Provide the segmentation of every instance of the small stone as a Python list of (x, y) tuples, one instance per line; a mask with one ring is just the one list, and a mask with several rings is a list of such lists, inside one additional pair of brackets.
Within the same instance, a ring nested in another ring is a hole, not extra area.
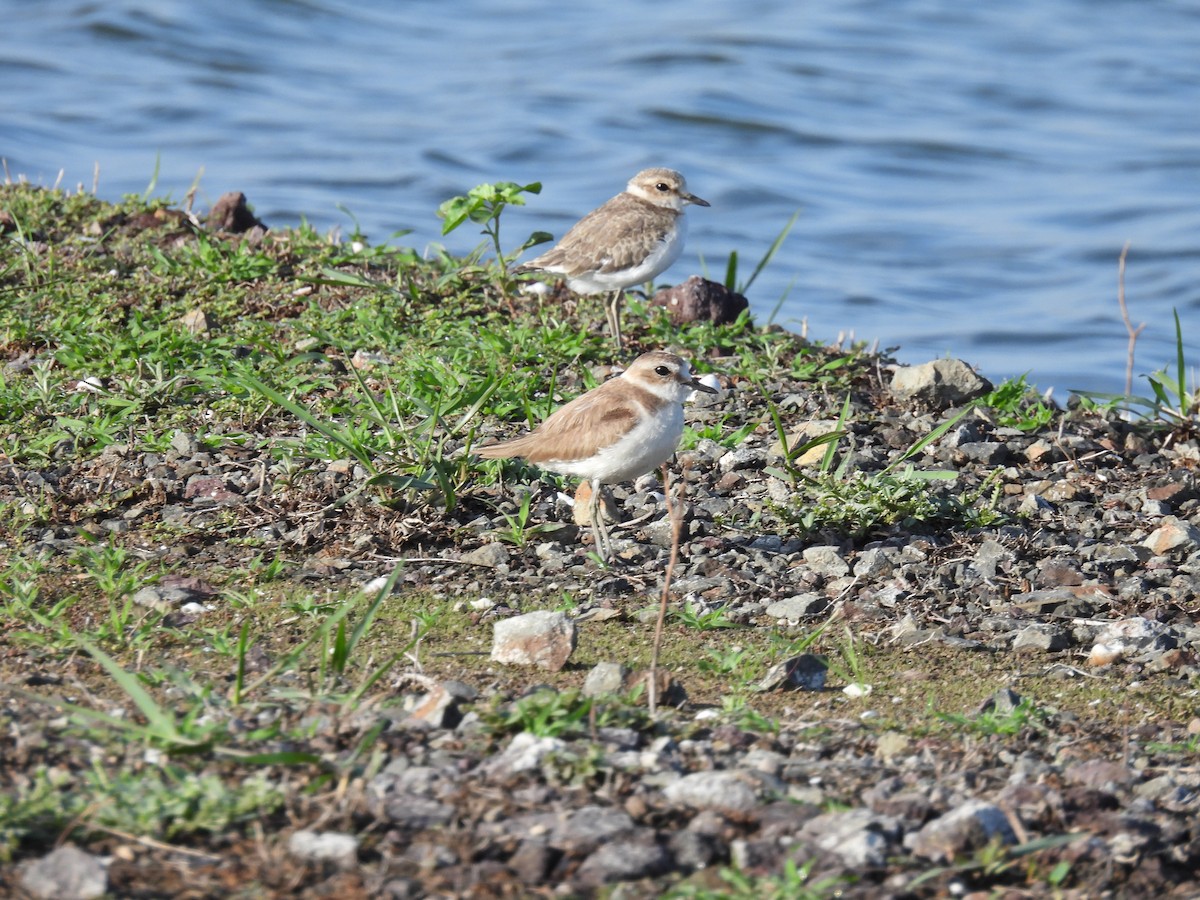
[(619, 693), (623, 690), (628, 671), (626, 667), (618, 663), (612, 662), (600, 662), (589, 671), (582, 688), (582, 695), (589, 697), (611, 696)]
[(850, 574), (850, 566), (836, 547), (830, 546), (813, 546), (805, 549), (802, 554), (805, 562), (812, 571), (829, 578), (838, 578)]
[(480, 565), (492, 568), (496, 568), (507, 565), (509, 561), (509, 551), (499, 543), (489, 543), (463, 554), (462, 559), (465, 563)]
[(21, 884), (25, 891), (39, 900), (89, 900), (103, 896), (107, 891), (107, 865), (99, 859), (69, 844), (59, 848), (30, 864), (21, 875)]
[(560, 611), (537, 611), (496, 622), (491, 657), (494, 661), (514, 665), (534, 666), (550, 671), (560, 671), (576, 648), (577, 630), (572, 619)]
[(813, 654), (803, 654), (784, 661), (772, 667), (756, 687), (758, 691), (782, 690), (796, 689), (814, 691), (823, 690), (828, 670), (828, 664), (824, 658)]
[(968, 401), (992, 389), (990, 382), (976, 374), (970, 366), (958, 359), (938, 359), (921, 365), (900, 367), (895, 372), (890, 387), (893, 396), (902, 401), (911, 401), (936, 409), (941, 409)]
[(212, 324), (206, 313), (202, 309), (196, 308), (186, 313), (180, 317), (179, 322), (182, 328), (189, 333), (195, 335), (202, 335), (212, 331)]
[[(807, 443), (837, 431), (838, 424), (836, 420), (815, 420), (803, 423), (787, 435), (787, 448), (791, 458), (791, 464), (798, 467), (815, 466), (824, 458), (828, 450), (828, 444), (820, 443), (801, 453), (796, 452)], [(782, 458), (784, 447), (780, 441), (776, 441), (771, 448), (771, 455)]]
[(603, 845), (586, 858), (574, 875), (576, 883), (587, 888), (595, 888), (608, 883), (632, 881), (663, 875), (671, 870), (673, 863), (670, 853), (666, 848), (655, 843), (616, 842)]
[(996, 837), (1008, 845), (1016, 843), (1016, 837), (1003, 811), (993, 804), (979, 800), (972, 800), (929, 822), (906, 842), (913, 854), (936, 862), (949, 862), (984, 845)]
[(856, 869), (881, 867), (886, 864), (888, 856), (897, 846), (900, 833), (899, 823), (890, 817), (881, 815), (865, 808), (818, 815), (808, 821), (801, 830), (801, 837), (822, 849), (835, 854), (848, 866)]
[(703, 771), (684, 776), (666, 786), (663, 790), (664, 796), (673, 803), (703, 810), (714, 810), (727, 814), (744, 813), (756, 807), (758, 803), (755, 792), (745, 780), (736, 773), (721, 771)]
[(333, 832), (319, 832), (303, 830), (292, 834), (288, 842), (288, 852), (294, 857), (305, 862), (331, 863), (341, 870), (347, 871), (357, 867), (358, 839), (352, 835)]
[(764, 612), (766, 616), (773, 618), (794, 621), (821, 613), (829, 606), (829, 600), (825, 597), (811, 593), (806, 593), (776, 601), (767, 606)]
[(714, 324), (727, 324), (735, 322), (741, 313), (749, 309), (749, 303), (746, 297), (730, 290), (720, 283), (705, 279), (697, 275), (691, 275), (685, 282), (672, 288), (660, 290), (650, 298), (649, 305), (666, 309), (671, 322), (676, 325), (695, 322), (710, 322)]
[(529, 732), (520, 732), (513, 737), (509, 744), (504, 750), (484, 761), (479, 768), (484, 774), (496, 778), (504, 778), (523, 772), (537, 769), (547, 754), (565, 751), (567, 743), (561, 739), (553, 737), (539, 737)]
[(1029, 651), (1042, 651), (1046, 652), (1062, 650), (1069, 646), (1069, 637), (1060, 626), (1038, 624), (1028, 626), (1017, 633), (1011, 648), (1014, 652)]
[(1190, 554), (1200, 549), (1200, 530), (1185, 520), (1172, 516), (1168, 516), (1161, 520), (1160, 526), (1149, 535), (1142, 544), (1147, 547), (1156, 555), (1163, 556), (1175, 550)]

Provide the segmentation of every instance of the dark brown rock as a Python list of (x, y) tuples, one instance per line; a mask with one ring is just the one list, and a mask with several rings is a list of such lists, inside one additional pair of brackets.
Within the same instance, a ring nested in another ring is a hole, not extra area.
[(241, 234), (247, 232), (256, 227), (266, 230), (267, 226), (258, 219), (248, 207), (246, 197), (242, 192), (227, 192), (220, 197), (210, 210), (207, 220), (208, 229)]
[(726, 324), (734, 322), (743, 311), (749, 308), (748, 300), (742, 295), (731, 291), (723, 285), (694, 275), (681, 284), (669, 289), (660, 290), (649, 301), (650, 305), (666, 308), (673, 324), (707, 321), (716, 324)]

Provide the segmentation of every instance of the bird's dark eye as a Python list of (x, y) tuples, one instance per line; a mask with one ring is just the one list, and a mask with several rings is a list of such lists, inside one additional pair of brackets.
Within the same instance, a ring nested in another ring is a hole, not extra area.
[(664, 182), (658, 182), (655, 186), (658, 191), (663, 192), (667, 192), (671, 189), (668, 184)]
[(660, 365), (655, 368), (655, 373), (661, 377), (667, 377), (671, 374), (670, 369), (664, 365)]

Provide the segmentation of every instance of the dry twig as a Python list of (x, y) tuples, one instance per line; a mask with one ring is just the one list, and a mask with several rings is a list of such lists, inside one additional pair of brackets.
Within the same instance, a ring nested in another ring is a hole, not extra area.
[(1141, 332), (1145, 327), (1145, 323), (1140, 323), (1136, 330), (1132, 325), (1127, 309), (1125, 293), (1125, 272), (1127, 253), (1130, 247), (1130, 241), (1126, 240), (1119, 258), (1118, 277), (1118, 300), (1123, 320), (1129, 336), (1125, 388), (1125, 396), (1130, 396), (1132, 392), (1132, 382), (1136, 341)]
[(672, 539), (670, 557), (665, 573), (647, 680), (649, 713), (652, 718), (656, 716), (658, 695), (657, 669), (673, 572), (678, 559), (683, 521), (682, 491), (686, 482), (686, 470), (680, 481), (680, 496), (673, 497), (668, 465), (663, 463), (662, 472), (665, 498), (672, 527)]

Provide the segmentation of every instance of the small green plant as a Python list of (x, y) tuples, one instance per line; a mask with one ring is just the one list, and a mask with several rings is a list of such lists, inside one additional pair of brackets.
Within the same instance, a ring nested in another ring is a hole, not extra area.
[(731, 718), (736, 725), (744, 730), (765, 733), (777, 733), (780, 728), (779, 722), (753, 708), (744, 694), (740, 693), (735, 693), (722, 696), (722, 712)]
[[(1193, 385), (1189, 390), (1181, 324), (1177, 310), (1173, 310), (1175, 333), (1175, 358), (1172, 367), (1168, 365), (1145, 377), (1150, 386), (1152, 396), (1140, 396), (1127, 393), (1123, 395), (1084, 391), (1075, 391), (1088, 405), (1103, 409), (1123, 408), (1151, 422), (1193, 432), (1197, 426), (1197, 413), (1200, 409), (1200, 390)], [(1128, 391), (1132, 384), (1132, 347), (1131, 343), (1130, 364), (1126, 385)], [(1131, 341), (1142, 329), (1133, 330), (1126, 319), (1131, 331)]]
[(1047, 712), (1034, 704), (1032, 700), (1024, 697), (1018, 704), (1007, 710), (988, 709), (975, 715), (935, 712), (938, 719), (960, 730), (982, 736), (1010, 736), (1018, 734), (1028, 728), (1044, 730), (1049, 717)]
[(847, 684), (844, 690), (849, 696), (862, 697), (870, 693), (871, 687), (866, 677), (863, 661), (856, 644), (854, 634), (849, 626), (844, 626), (842, 638), (837, 645), (839, 660), (831, 656), (827, 660), (828, 670)]
[(996, 414), (996, 420), (1001, 426), (1014, 428), (1024, 431), (1036, 430), (1050, 423), (1055, 411), (1053, 406), (1048, 405), (1027, 386), (1025, 374), (1003, 382), (992, 391), (979, 399), (979, 405), (992, 409)]
[(187, 273), (189, 269), (198, 269), (207, 273), (214, 281), (239, 282), (254, 281), (272, 274), (276, 268), (276, 262), (270, 257), (253, 249), (249, 243), (243, 240), (235, 246), (201, 232), (197, 234), (195, 245), (185, 245), (176, 258), (169, 257), (160, 249), (152, 245), (148, 249), (155, 261), (154, 270), (160, 275), (179, 275)]
[[(941, 522), (968, 527), (984, 527), (1003, 518), (996, 508), (1000, 496), (994, 490), (989, 503), (975, 506), (990, 485), (986, 482), (975, 495), (958, 496), (933, 490), (931, 484), (956, 478), (957, 472), (945, 470), (919, 471), (907, 462), (943, 436), (971, 410), (970, 405), (943, 422), (907, 448), (878, 473), (850, 472), (848, 455), (834, 468), (836, 445), (846, 432), (844, 424), (849, 412), (849, 396), (833, 431), (809, 440), (795, 448), (789, 448), (787, 435), (776, 407), (768, 406), (782, 449), (783, 467), (767, 467), (767, 473), (791, 483), (795, 489), (794, 498), (776, 508), (785, 524), (808, 534), (828, 526), (857, 537), (897, 523)], [(814, 475), (799, 469), (793, 460), (822, 445), (826, 449)]]
[(559, 691), (544, 688), (512, 703), (507, 711), (496, 714), (492, 720), (495, 726), (504, 731), (529, 733), (539, 737), (554, 737), (581, 733), (593, 709), (593, 701), (576, 690)]
[(682, 608), (674, 611), (673, 616), (675, 620), (685, 627), (702, 631), (736, 628), (737, 624), (728, 618), (723, 607), (718, 607), (702, 612), (697, 606), (690, 602), (686, 602)]
[(443, 219), (442, 235), (449, 234), (468, 220), (483, 225), (482, 233), (491, 239), (498, 271), (507, 280), (507, 269), (512, 259), (530, 247), (550, 240), (552, 236), (543, 232), (536, 232), (511, 254), (505, 255), (500, 238), (500, 218), (503, 211), (508, 205), (525, 205), (524, 193), (540, 194), (541, 184), (536, 182), (521, 186), (512, 182), (498, 182), (478, 185), (465, 195), (456, 196), (442, 203), (438, 210), (438, 216)]

